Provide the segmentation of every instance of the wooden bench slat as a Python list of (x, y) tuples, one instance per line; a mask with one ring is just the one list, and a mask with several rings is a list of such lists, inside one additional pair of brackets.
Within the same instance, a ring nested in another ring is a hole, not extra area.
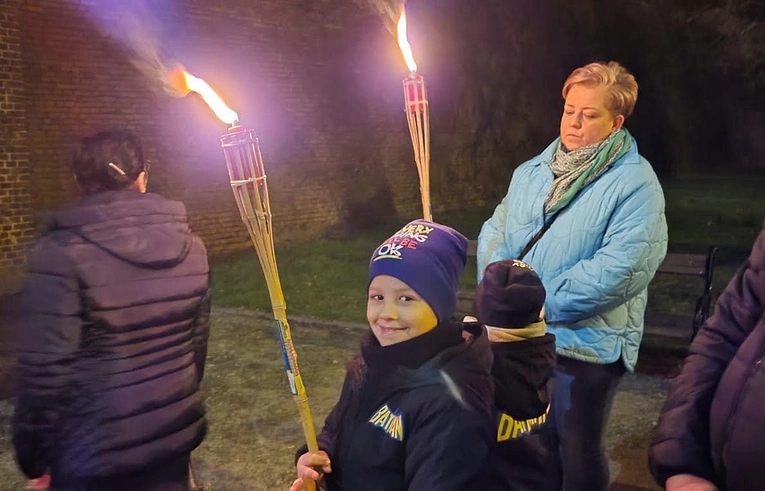
[(683, 329), (673, 326), (659, 326), (646, 323), (644, 329), (644, 339), (646, 336), (668, 338), (680, 340), (687, 342), (689, 335), (688, 329)]
[(666, 255), (665, 259), (658, 268), (657, 272), (662, 273), (704, 276), (706, 268), (707, 257), (703, 255), (691, 254), (675, 254), (671, 253)]
[(663, 264), (657, 269), (657, 273), (674, 274), (680, 275), (701, 276), (705, 275), (705, 267), (699, 267), (676, 265), (667, 265)]
[(682, 331), (683, 335), (687, 335), (688, 328), (690, 328), (692, 324), (692, 319), (686, 315), (660, 312), (647, 310), (644, 315), (644, 323), (647, 329), (649, 325), (652, 326), (662, 328), (674, 328)]

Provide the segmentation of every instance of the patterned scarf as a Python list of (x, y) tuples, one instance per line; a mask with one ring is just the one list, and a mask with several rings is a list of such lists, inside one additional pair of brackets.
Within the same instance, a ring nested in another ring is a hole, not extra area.
[(631, 146), (631, 134), (624, 128), (612, 133), (603, 141), (582, 147), (568, 153), (559, 137), (556, 151), (549, 165), (555, 177), (545, 201), (545, 214), (551, 214), (565, 207), (576, 195), (583, 188), (596, 179), (616, 161), (628, 152)]

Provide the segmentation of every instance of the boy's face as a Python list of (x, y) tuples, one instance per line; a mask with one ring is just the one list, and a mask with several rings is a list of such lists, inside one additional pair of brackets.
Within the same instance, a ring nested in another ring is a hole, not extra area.
[(384, 275), (378, 275), (370, 282), (367, 309), (367, 319), (374, 334), (381, 346), (387, 346), (411, 339), (432, 330), (438, 323), (436, 315), (428, 304), (413, 290), (405, 283), (395, 277)]

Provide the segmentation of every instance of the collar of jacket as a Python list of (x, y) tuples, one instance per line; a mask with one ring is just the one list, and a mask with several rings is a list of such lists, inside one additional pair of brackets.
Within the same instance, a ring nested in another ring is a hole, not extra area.
[(388, 346), (381, 346), (370, 330), (362, 340), (361, 351), (365, 363), (371, 371), (381, 371), (392, 370), (399, 365), (411, 369), (416, 369), (446, 349), (456, 346), (464, 342), (462, 335), (462, 324), (452, 321), (448, 321), (438, 325), (433, 329), (412, 339)]

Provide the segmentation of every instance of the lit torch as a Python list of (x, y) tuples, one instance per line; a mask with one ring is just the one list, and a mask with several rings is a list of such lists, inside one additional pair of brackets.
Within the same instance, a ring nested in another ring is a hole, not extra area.
[(426, 87), (424, 77), (417, 73), (417, 66), (414, 59), (411, 46), (407, 39), (407, 32), (406, 13), (403, 4), (397, 26), (397, 38), (399, 46), (410, 71), (409, 75), (403, 79), (403, 84), (405, 104), (405, 111), (414, 151), (414, 155), (419, 177), (423, 216), (427, 220), (432, 220), (430, 200), (429, 177), (430, 147), (429, 122), (429, 108)]
[[(242, 219), (246, 226), (255, 249), (266, 280), (291, 392), (298, 408), (309, 452), (319, 452), (313, 421), (305, 387), (301, 376), (286, 314), (286, 305), (277, 268), (274, 246), (271, 212), (265, 170), (256, 132), (240, 126), (237, 113), (229, 108), (204, 80), (197, 78), (179, 67), (167, 78), (182, 96), (191, 91), (197, 92), (223, 122), (231, 125), (227, 134), (221, 137), (221, 144), (225, 157), (233, 193)], [(313, 489), (313, 482), (306, 482)]]

